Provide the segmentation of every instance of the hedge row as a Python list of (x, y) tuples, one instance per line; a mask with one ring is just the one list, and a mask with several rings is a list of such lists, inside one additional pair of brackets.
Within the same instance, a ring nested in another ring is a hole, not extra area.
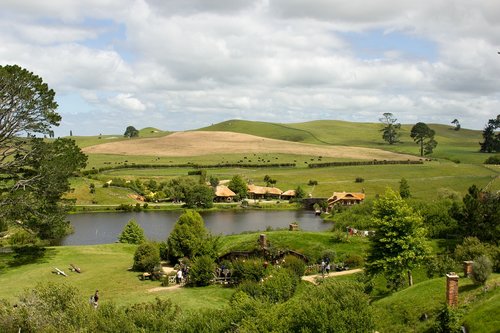
[(235, 167), (246, 168), (261, 168), (284, 167), (294, 167), (297, 165), (294, 163), (279, 163), (257, 164), (226, 163), (224, 164), (210, 164), (204, 165), (198, 164), (188, 163), (186, 164), (125, 164), (121, 165), (88, 169), (90, 170), (83, 170), (81, 175), (86, 175), (97, 174), (106, 171), (122, 169), (132, 169), (155, 168), (220, 168), (231, 168)]
[(354, 166), (375, 165), (384, 165), (407, 164), (423, 164), (423, 161), (408, 160), (404, 161), (398, 160), (390, 160), (392, 161), (384, 160), (381, 161), (375, 160), (371, 161), (362, 161), (340, 162), (330, 162), (318, 163), (314, 163), (308, 164), (309, 168), (334, 167), (341, 166)]

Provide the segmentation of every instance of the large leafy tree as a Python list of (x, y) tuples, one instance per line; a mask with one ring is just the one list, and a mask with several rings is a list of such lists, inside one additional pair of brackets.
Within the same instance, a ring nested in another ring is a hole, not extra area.
[(382, 273), (394, 289), (398, 288), (404, 280), (404, 274), (407, 273), (409, 286), (413, 284), (412, 274), (412, 270), (416, 267), (426, 258), (429, 253), (425, 237), (426, 231), (423, 225), (423, 219), (396, 193), (390, 189), (386, 191), (385, 196), (380, 198), (374, 203), (373, 214), (373, 219), (376, 226), (376, 230), (374, 235), (370, 240), (370, 248), (367, 260), (366, 268), (368, 273), (372, 275)]
[(68, 178), (78, 169), (86, 165), (86, 157), (71, 139), (58, 139), (52, 142), (46, 142), (36, 136), (52, 133), (51, 126), (57, 126), (61, 118), (55, 111), (57, 104), (54, 99), (55, 93), (37, 76), (25, 69), (15, 66), (0, 66), (0, 220), (16, 223), (43, 239), (58, 239), (68, 232), (69, 223), (66, 218), (69, 202), (61, 199), (62, 195), (69, 190)]
[(130, 138), (134, 137), (138, 137), (139, 135), (139, 131), (133, 126), (128, 126), (125, 131), (124, 134), (124, 136)]
[(383, 128), (380, 130), (382, 133), (382, 138), (391, 145), (400, 141), (399, 139), (400, 135), (401, 124), (397, 122), (397, 120), (392, 113), (384, 113), (382, 118), (379, 118), (379, 121), (383, 124)]
[(248, 193), (248, 188), (246, 183), (240, 175), (234, 175), (228, 184), (228, 188), (230, 189), (240, 197), (238, 198), (246, 198)]
[(480, 150), (482, 152), (490, 153), (495, 152), (500, 152), (500, 132), (496, 132), (500, 127), (500, 115), (497, 115), (496, 119), (490, 119), (485, 127), (482, 134), (484, 141), (479, 143), (481, 147)]
[(197, 184), (187, 189), (185, 200), (186, 207), (191, 208), (210, 208), (213, 206), (214, 192), (212, 188), (204, 184)]
[(428, 125), (422, 122), (418, 122), (417, 124), (412, 127), (410, 135), (416, 143), (420, 145), (420, 156), (431, 154), (433, 150), (437, 145), (437, 141), (434, 141), (435, 131), (428, 127)]
[(457, 220), (461, 233), (463, 237), (476, 237), (482, 241), (497, 243), (497, 245), (500, 241), (500, 196), (495, 193), (485, 192), (481, 190), (476, 186), (472, 185), (463, 199), (463, 205), (459, 206), (456, 203), (451, 209), (451, 214), (453, 218)]
[(119, 242), (123, 243), (136, 244), (140, 244), (146, 241), (146, 236), (145, 238), (144, 232), (141, 226), (137, 223), (135, 219), (131, 219), (126, 225), (119, 236)]
[(204, 254), (205, 246), (210, 236), (208, 231), (205, 226), (204, 221), (200, 214), (197, 212), (192, 210), (188, 210), (180, 216), (175, 225), (167, 240), (168, 252), (170, 258), (176, 260), (183, 257), (187, 257), (192, 258), (198, 255)]

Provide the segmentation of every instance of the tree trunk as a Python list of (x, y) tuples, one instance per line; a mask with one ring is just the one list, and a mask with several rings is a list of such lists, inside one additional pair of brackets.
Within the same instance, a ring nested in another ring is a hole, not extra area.
[(421, 143), (420, 152), (421, 158), (423, 155), (423, 148), (424, 142), (423, 144), (423, 139), (419, 142)]
[(412, 274), (410, 270), (407, 271), (408, 276), (408, 280), (409, 286), (412, 286), (413, 285), (413, 281)]

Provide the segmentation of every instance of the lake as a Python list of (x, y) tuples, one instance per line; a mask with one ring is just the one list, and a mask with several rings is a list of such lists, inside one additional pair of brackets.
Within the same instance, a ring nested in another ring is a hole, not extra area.
[[(61, 245), (84, 245), (114, 243), (129, 220), (133, 218), (141, 225), (147, 238), (151, 240), (161, 241), (166, 240), (176, 221), (182, 213), (181, 211), (145, 211), (141, 212), (84, 213), (69, 215), (68, 217), (74, 229), (74, 233), (62, 239)], [(214, 234), (236, 234), (246, 231), (262, 231), (270, 227), (274, 229), (288, 228), (289, 224), (298, 221), (300, 229), (308, 231), (323, 231), (328, 230), (332, 227), (331, 223), (326, 223), (312, 211), (300, 210), (289, 211), (285, 210), (276, 211), (268, 210), (246, 210), (244, 211), (222, 211), (200, 212), (207, 228)]]

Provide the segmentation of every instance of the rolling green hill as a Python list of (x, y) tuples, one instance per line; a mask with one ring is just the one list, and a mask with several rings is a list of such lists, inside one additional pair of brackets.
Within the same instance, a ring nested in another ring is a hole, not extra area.
[[(230, 120), (214, 125), (198, 129), (205, 131), (228, 131), (248, 134), (276, 139), (315, 144), (354, 146), (376, 148), (415, 155), (419, 154), (419, 148), (410, 136), (410, 132), (413, 125), (402, 125), (401, 134), (401, 143), (390, 145), (383, 141), (380, 131), (383, 125), (376, 123), (362, 123), (331, 120), (322, 120), (300, 123), (283, 124), (236, 120)], [(479, 152), (479, 143), (482, 139), (481, 131), (477, 130), (462, 129), (458, 131), (453, 130), (453, 126), (434, 124), (429, 124), (429, 127), (436, 131), (436, 140), (438, 144), (431, 157), (442, 158), (464, 163), (482, 163), (490, 155)]]

